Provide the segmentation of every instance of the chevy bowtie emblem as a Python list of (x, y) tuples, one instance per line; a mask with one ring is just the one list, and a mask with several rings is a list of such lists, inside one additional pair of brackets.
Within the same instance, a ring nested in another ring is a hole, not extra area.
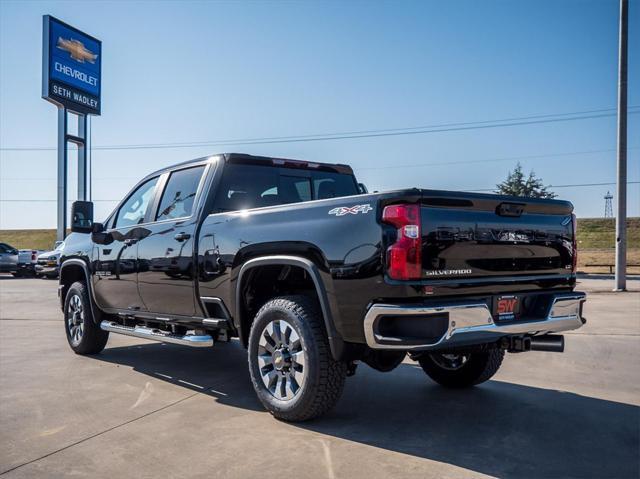
[(68, 52), (70, 54), (71, 58), (81, 63), (87, 61), (93, 64), (98, 56), (86, 48), (83, 43), (78, 40), (72, 39), (66, 40), (59, 36), (57, 44), (57, 48), (61, 49)]

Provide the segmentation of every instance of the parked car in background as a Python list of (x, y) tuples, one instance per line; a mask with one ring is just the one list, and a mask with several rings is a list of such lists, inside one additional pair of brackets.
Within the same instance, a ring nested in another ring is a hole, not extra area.
[(35, 272), (37, 276), (43, 276), (49, 278), (57, 278), (59, 273), (59, 261), (61, 253), (64, 247), (64, 241), (56, 241), (53, 250), (42, 253), (37, 256), (37, 261), (35, 267)]
[(17, 276), (25, 276), (27, 277), (35, 275), (35, 268), (38, 256), (41, 251), (37, 250), (29, 249), (19, 249), (18, 267)]
[(30, 276), (35, 274), (35, 266), (38, 250), (24, 249), (19, 250), (12, 246), (6, 243), (0, 243), (0, 272), (11, 273), (14, 277), (23, 276)]
[(15, 248), (5, 243), (0, 243), (0, 272), (5, 273), (10, 273), (17, 276), (18, 268), (18, 261), (19, 251)]

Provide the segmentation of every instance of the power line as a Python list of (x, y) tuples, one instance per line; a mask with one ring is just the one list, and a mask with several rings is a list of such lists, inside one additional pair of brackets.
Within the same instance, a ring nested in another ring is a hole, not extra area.
[[(313, 134), (290, 136), (269, 137), (228, 140), (219, 140), (215, 143), (242, 142), (248, 142), (274, 140), (304, 139), (314, 137), (321, 137), (345, 135), (382, 133), (393, 132), (401, 132), (439, 127), (463, 126), (492, 123), (506, 121), (533, 119), (593, 113), (616, 112), (614, 108), (604, 109), (588, 110), (565, 113), (556, 113), (540, 115), (533, 115), (521, 117), (506, 118), (497, 120), (486, 120), (470, 122), (461, 122), (422, 126), (412, 127), (406, 127), (390, 129), (361, 130), (342, 132), (335, 132), (319, 134)], [(191, 142), (149, 145), (119, 145), (130, 147), (165, 146), (176, 146), (209, 145), (213, 141), (201, 141), (199, 142)], [(630, 108), (636, 108), (639, 106), (631, 106)]]
[[(579, 151), (550, 154), (529, 155), (495, 158), (491, 158), (479, 160), (442, 161), (442, 162), (419, 163), (399, 165), (372, 167), (354, 167), (356, 171), (367, 170), (393, 169), (404, 168), (414, 168), (430, 166), (440, 166), (464, 164), (468, 164), (496, 162), (533, 159), (550, 158), (581, 155), (601, 153), (614, 152), (617, 150), (613, 148), (611, 149), (606, 149)], [(628, 149), (640, 149), (640, 147), (631, 147)]]
[[(602, 183), (591, 183), (575, 184), (553, 185), (548, 185), (549, 188), (563, 188), (582, 187), (605, 186), (616, 185), (616, 182), (604, 182)], [(495, 188), (486, 188), (484, 189), (469, 189), (465, 191), (481, 192), (495, 191)], [(640, 184), (640, 181), (628, 181), (627, 184)]]
[[(57, 199), (0, 199), (0, 202), (16, 202), (25, 203), (53, 202), (57, 202)], [(91, 202), (118, 202), (121, 200), (103, 199), (92, 199)], [(67, 200), (68, 204), (73, 202), (76, 200)]]
[[(575, 184), (553, 185), (549, 185), (550, 188), (561, 188), (582, 187), (605, 186), (615, 185), (615, 182), (604, 182), (602, 183), (589, 183)], [(0, 202), (55, 202), (58, 200), (52, 199), (0, 199)], [(495, 188), (484, 188), (482, 189), (466, 189), (463, 191), (478, 192), (491, 192), (495, 191)], [(121, 200), (105, 199), (94, 199), (93, 202), (118, 202)], [(640, 181), (628, 181), (627, 184), (640, 184)], [(74, 200), (68, 200), (69, 204)]]
[[(224, 140), (216, 140), (199, 142), (131, 145), (95, 145), (92, 150), (123, 150), (146, 149), (171, 149), (190, 148), (210, 146), (231, 146), (320, 141), (354, 139), (435, 133), (517, 126), (591, 119), (616, 116), (616, 109), (599, 109), (562, 113), (558, 113), (469, 122), (440, 124), (392, 129), (376, 130), (365, 130), (348, 132), (255, 138)], [(0, 151), (54, 151), (56, 147), (1, 147)], [(630, 114), (640, 113), (640, 105), (629, 106)]]
[[(548, 158), (583, 155), (616, 152), (614, 147), (609, 149), (599, 149), (567, 152), (517, 156), (471, 160), (449, 161), (419, 163), (407, 164), (396, 164), (389, 166), (365, 167), (359, 167), (354, 164), (353, 167), (355, 171), (409, 168), (415, 168), (433, 166), (444, 166), (464, 164), (472, 164), (521, 160)], [(54, 181), (55, 177), (8, 177), (6, 178), (0, 178), (0, 181)], [(111, 181), (132, 180), (138, 178), (130, 177), (94, 177), (93, 181)], [(630, 151), (640, 149), (640, 147), (629, 147)]]

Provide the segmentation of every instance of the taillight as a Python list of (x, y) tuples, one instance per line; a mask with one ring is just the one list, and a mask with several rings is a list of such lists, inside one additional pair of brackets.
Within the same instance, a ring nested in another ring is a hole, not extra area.
[(32, 261), (36, 261), (37, 257), (37, 253), (36, 251), (32, 251), (31, 259)]
[(572, 271), (574, 274), (577, 270), (577, 261), (578, 257), (577, 242), (577, 219), (575, 214), (572, 214)]
[(422, 274), (420, 209), (420, 205), (410, 204), (400, 204), (384, 207), (382, 221), (397, 227), (397, 239), (387, 250), (387, 272), (390, 278), (400, 280), (420, 279)]

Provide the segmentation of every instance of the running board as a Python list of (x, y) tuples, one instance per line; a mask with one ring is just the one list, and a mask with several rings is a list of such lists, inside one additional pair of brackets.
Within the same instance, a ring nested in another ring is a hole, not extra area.
[(213, 338), (209, 335), (180, 335), (174, 334), (157, 329), (150, 328), (142, 326), (138, 326), (132, 327), (124, 326), (115, 322), (105, 320), (101, 322), (100, 326), (102, 330), (134, 337), (193, 347), (208, 347), (213, 346)]

